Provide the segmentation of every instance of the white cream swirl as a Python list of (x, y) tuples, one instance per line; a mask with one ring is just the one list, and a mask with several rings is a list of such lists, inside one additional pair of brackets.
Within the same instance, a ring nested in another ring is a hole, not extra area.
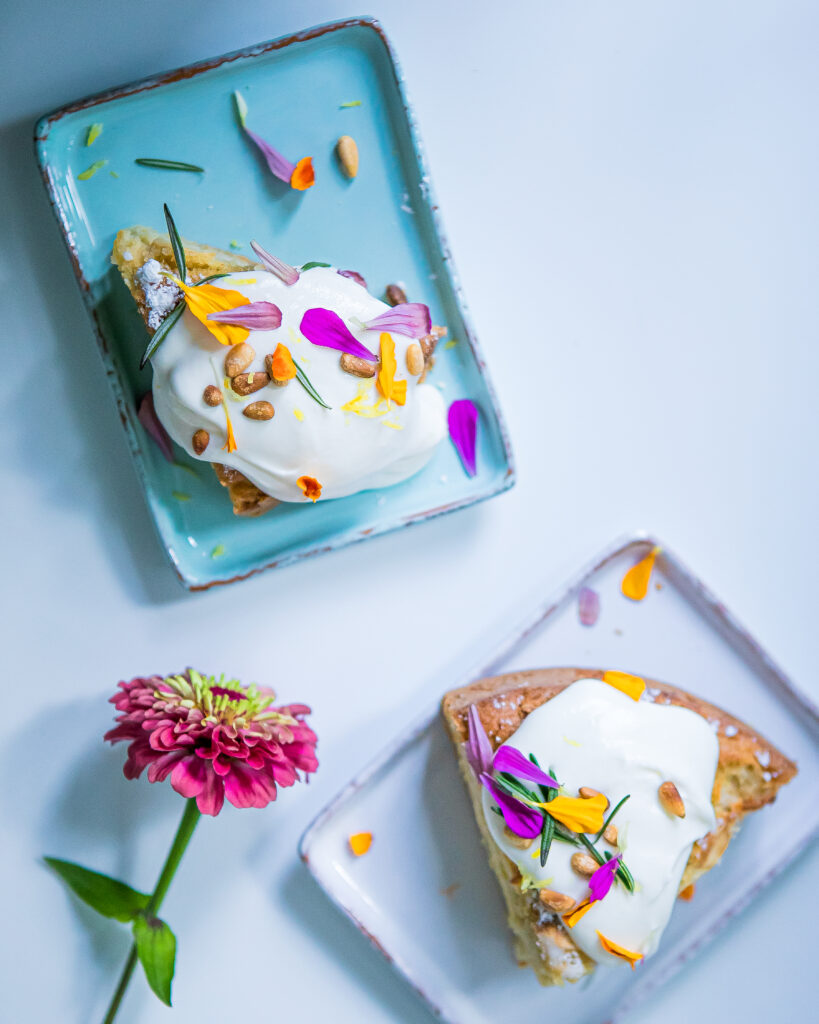
[[(529, 714), (507, 742), (527, 756), (533, 752), (544, 769), (552, 768), (568, 795), (575, 796), (583, 785), (607, 795), (612, 809), (623, 796), (631, 795), (616, 816), (619, 848), (637, 884), (632, 894), (618, 881), (569, 931), (576, 945), (598, 963), (623, 963), (601, 947), (597, 931), (624, 948), (648, 957), (656, 950), (673, 908), (681, 878), (693, 844), (716, 825), (711, 797), (718, 758), (718, 739), (708, 723), (692, 710), (633, 699), (598, 679), (579, 680)], [(526, 851), (514, 847), (504, 835), (503, 820), (492, 809), (494, 802), (486, 790), (482, 791), (485, 821), (496, 844), (514, 861), (525, 879), (537, 888), (549, 888), (580, 900), (588, 895), (588, 883), (573, 870), (569, 861), (578, 848), (555, 840), (544, 868), (540, 868), (538, 840)], [(672, 817), (660, 804), (657, 787), (667, 779), (674, 782), (685, 804), (685, 818)], [(616, 852), (603, 839), (597, 848)]]
[[(238, 470), (264, 492), (282, 501), (302, 502), (306, 500), (296, 482), (302, 475), (316, 478), (322, 485), (322, 499), (341, 497), (364, 490), (395, 484), (418, 472), (428, 461), (447, 430), (444, 404), (437, 387), (420, 383), (406, 371), (406, 351), (413, 339), (392, 333), (398, 368), (395, 379), (408, 379), (406, 405), (380, 403), (374, 379), (363, 380), (341, 370), (339, 351), (310, 344), (298, 331), (304, 311), (313, 307), (330, 308), (342, 318), (354, 336), (372, 351), (378, 352), (379, 332), (355, 327), (355, 321), (368, 321), (391, 308), (369, 294), (365, 288), (331, 268), (316, 267), (302, 273), (298, 282), (288, 287), (270, 272), (258, 269), (229, 274), (216, 285), (239, 292), (251, 302), (270, 301), (282, 309), (282, 325), (274, 331), (252, 331), (247, 339), (257, 356), (246, 372), (264, 372), (264, 356), (273, 352), (279, 342), (287, 347), (329, 409), (322, 408), (295, 379), (283, 388), (272, 384), (242, 399), (223, 386), (226, 348), (186, 309), (153, 356), (153, 396), (157, 415), (172, 438), (192, 456), (206, 462), (219, 462)], [(225, 452), (226, 424), (224, 408), (207, 406), (202, 395), (209, 384), (225, 391), (238, 449), (232, 453)], [(254, 401), (269, 401), (276, 411), (272, 421), (251, 420), (242, 414), (243, 407)], [(199, 457), (192, 450), (192, 434), (202, 428), (208, 431), (211, 443)], [(362, 393), (362, 415), (341, 408)]]

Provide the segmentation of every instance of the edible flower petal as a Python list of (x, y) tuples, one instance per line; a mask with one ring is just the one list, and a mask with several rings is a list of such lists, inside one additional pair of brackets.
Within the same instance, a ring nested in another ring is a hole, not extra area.
[(431, 319), (428, 306), (421, 303), (401, 303), (365, 323), (367, 329), (383, 331), (389, 331), (413, 338), (419, 338), (431, 332)]
[(235, 90), (234, 97), (239, 123), (246, 134), (258, 148), (264, 157), (271, 172), (275, 177), (289, 185), (296, 190), (303, 191), (310, 187), (314, 184), (314, 174), (311, 157), (304, 157), (295, 164), (288, 160), (272, 146), (246, 126), (247, 108), (246, 102), (239, 92)]
[(338, 270), (337, 273), (341, 276), (351, 279), (366, 289), (367, 285), (366, 281), (360, 273), (350, 270)]
[(647, 595), (650, 578), (656, 559), (661, 550), (660, 546), (655, 546), (648, 554), (627, 571), (621, 582), (621, 591), (624, 596), (634, 601), (642, 601)]
[(511, 746), (503, 745), (494, 754), (493, 769), (498, 772), (505, 772), (513, 775), (518, 778), (538, 783), (559, 790), (559, 783), (522, 754), (519, 750)]
[(371, 832), (364, 832), (350, 835), (348, 840), (351, 851), (357, 857), (362, 856), (368, 852), (371, 846), (373, 837)]
[(282, 323), (282, 313), (280, 307), (269, 301), (259, 301), (250, 303), (238, 309), (229, 309), (207, 314), (207, 320), (220, 323), (236, 325), (253, 330), (276, 330)]
[(226, 419), (226, 441), (222, 448), (230, 454), (237, 450), (237, 445), (231, 419), (228, 410), (227, 404), (223, 399), (222, 403)]
[(378, 362), (378, 356), (357, 341), (338, 314), (326, 308), (317, 307), (309, 309), (304, 313), (300, 326), (301, 333), (314, 345), (331, 348), (373, 362)]
[(599, 616), (600, 606), (600, 598), (598, 593), (590, 587), (582, 587), (578, 596), (578, 613), (581, 624), (585, 626), (593, 626), (596, 622)]
[(137, 414), (139, 421), (149, 435), (154, 441), (166, 460), (171, 463), (175, 462), (171, 439), (158, 417), (155, 410), (152, 392), (148, 391), (143, 397), (140, 403)]
[(468, 733), (468, 739), (463, 745), (466, 758), (476, 778), (480, 779), (482, 774), (489, 774), (492, 769), (493, 756), (491, 743), (484, 728), (476, 705), (472, 704), (467, 711)]
[(287, 347), (279, 342), (270, 360), (270, 366), (271, 374), (276, 381), (287, 381), (293, 379), (297, 374), (297, 368)]
[(458, 453), (467, 475), (473, 478), (476, 474), (476, 439), (477, 433), (478, 411), (474, 403), (468, 399), (460, 399), (450, 405), (448, 413), (448, 424), (450, 437)]
[(246, 297), (237, 291), (219, 288), (209, 284), (201, 284), (197, 286), (190, 286), (177, 277), (172, 279), (184, 293), (188, 309), (210, 332), (223, 345), (232, 346), (245, 340), (250, 332), (245, 326), (216, 323), (208, 319), (209, 314), (233, 309), (250, 303)]
[(548, 814), (558, 821), (571, 831), (577, 833), (596, 833), (603, 827), (603, 816), (608, 804), (606, 797), (600, 793), (590, 798), (582, 798), (568, 797), (558, 794), (554, 799), (546, 803), (540, 803), (536, 806), (544, 808)]
[(592, 902), (601, 900), (607, 895), (612, 886), (616, 872), (619, 866), (621, 855), (619, 854), (600, 866), (589, 878), (589, 889), (591, 893), (591, 898)]
[(498, 787), (493, 780), (486, 772), (480, 776), (480, 781), (489, 791), (499, 808), (506, 824), (513, 833), (530, 839), (540, 834), (543, 826), (543, 816), (535, 809), (510, 796)]
[(395, 355), (395, 344), (388, 333), (380, 333), (380, 346), (381, 362), (377, 378), (377, 387), (388, 403), (393, 399), (398, 405), (405, 406), (407, 389), (407, 383), (406, 379), (395, 381), (395, 375), (397, 368), (397, 363)]
[(591, 899), (586, 898), (576, 905), (573, 909), (562, 916), (562, 919), (568, 928), (573, 928), (582, 917), (591, 909), (592, 903)]
[(646, 688), (646, 684), (643, 678), (631, 674), (613, 670), (606, 670), (603, 674), (603, 681), (624, 693), (635, 701), (639, 700)]
[(318, 500), (322, 492), (322, 485), (315, 478), (308, 476), (302, 476), (297, 481), (297, 485), (302, 491), (305, 497), (309, 499), (314, 503)]
[(295, 284), (299, 279), (300, 275), (297, 269), (274, 256), (261, 247), (255, 240), (251, 240), (250, 245), (254, 252), (266, 269), (282, 280), (288, 286)]
[(644, 958), (643, 954), (634, 952), (614, 942), (606, 937), (598, 929), (597, 933), (601, 946), (608, 952), (630, 964), (633, 970), (636, 964)]

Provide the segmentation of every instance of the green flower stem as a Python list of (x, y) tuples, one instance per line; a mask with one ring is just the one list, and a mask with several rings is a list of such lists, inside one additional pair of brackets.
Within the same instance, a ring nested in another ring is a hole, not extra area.
[[(189, 798), (186, 803), (182, 818), (157, 883), (145, 911), (145, 915), (156, 915), (161, 905), (201, 815), (194, 798)], [(136, 945), (132, 945), (117, 987), (102, 1024), (112, 1024), (115, 1018), (137, 963)]]

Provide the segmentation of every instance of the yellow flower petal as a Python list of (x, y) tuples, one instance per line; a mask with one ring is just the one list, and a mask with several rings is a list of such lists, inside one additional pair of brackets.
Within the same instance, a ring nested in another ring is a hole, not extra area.
[(640, 601), (644, 599), (647, 593), (651, 574), (656, 558), (662, 549), (656, 546), (642, 559), (626, 572), (621, 583), (621, 591), (624, 596), (634, 601)]
[(636, 701), (639, 700), (646, 687), (644, 679), (635, 675), (612, 670), (606, 670), (603, 674), (603, 681), (624, 693)]
[(373, 837), (371, 832), (364, 832), (350, 835), (349, 840), (350, 848), (354, 855), (358, 857), (362, 856), (367, 853), (371, 846)]
[(381, 393), (388, 402), (393, 400), (398, 404), (403, 406), (406, 402), (407, 384), (406, 380), (395, 381), (395, 375), (397, 368), (397, 363), (395, 355), (395, 345), (389, 333), (380, 333), (380, 354), (381, 358), (380, 367), (377, 378), (377, 386)]
[(608, 952), (631, 964), (632, 970), (634, 969), (636, 963), (644, 958), (643, 954), (634, 952), (614, 942), (606, 937), (598, 929), (597, 933), (601, 946)]
[(249, 303), (249, 299), (235, 290), (219, 288), (209, 284), (192, 287), (175, 278), (177, 285), (183, 290), (188, 308), (193, 314), (217, 339), (223, 345), (231, 346), (245, 340), (250, 333), (248, 328), (237, 325), (222, 324), (207, 319), (208, 314), (233, 309)]
[(552, 801), (536, 804), (546, 810), (548, 814), (557, 820), (571, 831), (578, 833), (596, 833), (602, 829), (604, 818), (604, 813), (608, 806), (608, 800), (604, 795), (598, 794), (590, 798), (580, 798), (558, 795)]

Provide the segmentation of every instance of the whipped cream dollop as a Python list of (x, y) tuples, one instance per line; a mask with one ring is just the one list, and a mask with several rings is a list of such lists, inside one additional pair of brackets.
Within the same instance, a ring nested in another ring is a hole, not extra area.
[[(273, 274), (259, 268), (229, 274), (214, 285), (242, 293), (251, 302), (269, 301), (282, 311), (281, 327), (270, 331), (251, 331), (246, 341), (257, 353), (245, 372), (265, 372), (264, 358), (283, 343), (329, 409), (322, 408), (295, 379), (282, 387), (271, 384), (243, 398), (224, 385), (224, 361), (228, 351), (187, 308), (152, 357), (154, 406), (158, 417), (174, 441), (200, 461), (221, 463), (239, 471), (264, 492), (281, 501), (306, 501), (296, 481), (303, 476), (315, 477), (322, 486), (322, 500), (398, 483), (423, 468), (446, 433), (446, 414), (440, 391), (406, 372), (406, 350), (415, 340), (392, 332), (397, 364), (396, 379), (407, 379), (406, 405), (382, 401), (374, 378), (361, 379), (340, 369), (340, 351), (311, 344), (298, 330), (305, 311), (315, 307), (330, 309), (341, 317), (355, 338), (376, 354), (379, 349), (379, 330), (366, 330), (359, 325), (391, 309), (355, 281), (341, 275), (334, 268), (316, 267), (303, 272), (295, 284), (288, 286)], [(231, 454), (222, 449), (227, 439), (225, 409), (206, 405), (202, 393), (211, 384), (224, 392), (238, 448)], [(247, 418), (241, 410), (256, 401), (271, 402), (276, 412), (267, 422)], [(192, 436), (200, 428), (210, 433), (210, 443), (199, 456), (192, 450)], [(342, 408), (352, 401), (355, 409)]]
[[(719, 752), (717, 737), (705, 719), (688, 709), (634, 699), (598, 679), (581, 679), (530, 713), (507, 742), (526, 757), (533, 753), (544, 770), (552, 770), (568, 796), (577, 796), (580, 787), (591, 787), (609, 799), (609, 812), (626, 794), (630, 797), (613, 819), (618, 831), (618, 849), (601, 839), (596, 848), (601, 852), (620, 852), (636, 883), (632, 894), (617, 880), (603, 899), (596, 902), (569, 932), (576, 945), (596, 962), (614, 964), (624, 962), (601, 947), (597, 932), (619, 945), (647, 957), (655, 951), (669, 919), (693, 843), (716, 826), (711, 798)], [(504, 820), (493, 811), (492, 797), (484, 788), (482, 797), (485, 822), (496, 844), (515, 862), (525, 882), (537, 889), (546, 888), (569, 895), (579, 902), (588, 895), (588, 883), (571, 868), (571, 857), (580, 848), (554, 840), (544, 868), (540, 866), (538, 838), (524, 851), (514, 846), (504, 834)], [(674, 782), (685, 804), (685, 818), (674, 817), (661, 806), (657, 789), (665, 780)]]

